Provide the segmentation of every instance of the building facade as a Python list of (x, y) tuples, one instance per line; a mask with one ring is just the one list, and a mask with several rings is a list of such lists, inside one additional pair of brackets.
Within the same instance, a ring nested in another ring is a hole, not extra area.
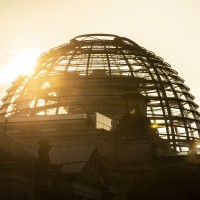
[(0, 139), (0, 161), (1, 165), (0, 178), (0, 198), (12, 200), (16, 199), (47, 200), (81, 199), (96, 200), (113, 199), (117, 200), (134, 199), (198, 199), (200, 181), (199, 166), (200, 162), (197, 147), (199, 141), (200, 123), (198, 107), (184, 82), (172, 68), (159, 57), (128, 39), (114, 35), (100, 34), (80, 35), (69, 42), (41, 55), (33, 74), (16, 79), (8, 90), (0, 109), (0, 126), (1, 132)]

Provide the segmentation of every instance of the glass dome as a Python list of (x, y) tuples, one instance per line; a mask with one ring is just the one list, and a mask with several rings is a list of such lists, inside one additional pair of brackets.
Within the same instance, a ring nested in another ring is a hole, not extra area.
[(7, 94), (2, 100), (2, 104), (0, 110), (1, 117), (44, 115), (53, 115), (77, 113), (93, 113), (97, 111), (118, 121), (124, 112), (124, 107), (123, 96), (136, 90), (149, 99), (147, 110), (147, 115), (158, 131), (160, 137), (168, 140), (173, 148), (179, 151), (187, 150), (191, 140), (199, 140), (200, 126), (200, 115), (198, 111), (198, 106), (194, 101), (194, 96), (189, 92), (190, 88), (185, 85), (183, 80), (174, 69), (160, 57), (156, 56), (153, 52), (147, 50), (129, 39), (115, 35), (105, 34), (90, 34), (78, 36), (72, 39), (68, 44), (64, 44), (50, 50), (42, 54), (38, 60), (35, 70), (31, 75), (20, 77), (12, 82), (12, 86), (7, 90)]

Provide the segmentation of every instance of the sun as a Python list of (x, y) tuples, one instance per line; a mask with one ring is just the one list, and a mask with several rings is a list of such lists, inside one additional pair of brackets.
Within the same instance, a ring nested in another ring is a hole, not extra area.
[(41, 52), (41, 50), (39, 49), (19, 49), (15, 50), (12, 50), (12, 52), (6, 63), (2, 66), (1, 65), (0, 78), (0, 82), (5, 84), (9, 84), (10, 83), (19, 76), (22, 75), (27, 75), (32, 72), (34, 68), (36, 65), (37, 59), (39, 56)]

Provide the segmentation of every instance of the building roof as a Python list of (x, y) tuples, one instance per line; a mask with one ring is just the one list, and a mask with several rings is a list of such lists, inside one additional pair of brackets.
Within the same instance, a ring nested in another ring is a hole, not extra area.
[(52, 147), (49, 154), (50, 155), (50, 159), (53, 164), (64, 164), (80, 162), (84, 162), (88, 161), (89, 158), (94, 150), (94, 147), (90, 146), (71, 146), (67, 147)]
[(14, 157), (28, 161), (32, 161), (36, 160), (36, 158), (29, 150), (29, 146), (24, 142), (19, 139), (18, 139), (11, 135), (0, 130), (0, 159), (4, 157), (5, 155), (8, 159), (8, 157)]
[(73, 146), (69, 147), (53, 147), (50, 151), (49, 156), (50, 154), (50, 159), (52, 164), (58, 164), (62, 166), (61, 168), (61, 172), (64, 173), (70, 174), (71, 173), (79, 173), (85, 165), (89, 160), (91, 156), (95, 149), (93, 148), (95, 147), (87, 146)]
[[(60, 168), (62, 173), (70, 174), (79, 173), (90, 159), (90, 158), (95, 151), (95, 148), (91, 146), (63, 146), (59, 147), (52, 147), (49, 152), (50, 163), (52, 164), (61, 166), (61, 168)], [(35, 147), (31, 150), (34, 155), (38, 158), (38, 146), (36, 149)]]

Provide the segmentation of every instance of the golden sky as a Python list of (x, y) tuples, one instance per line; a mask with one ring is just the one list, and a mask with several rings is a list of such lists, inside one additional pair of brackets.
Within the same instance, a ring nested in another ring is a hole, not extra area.
[(191, 88), (191, 92), (196, 98), (195, 102), (200, 105), (200, 93), (199, 89), (200, 83), (200, 7), (200, 0), (0, 0), (0, 25), (1, 29), (0, 40), (0, 97), (5, 94), (5, 91), (9, 84), (15, 77), (28, 71), (34, 66), (36, 57), (42, 52), (66, 42), (78, 35), (90, 33), (107, 33), (114, 34), (129, 38), (147, 49), (152, 51), (169, 63), (179, 74), (185, 80), (185, 84)]

